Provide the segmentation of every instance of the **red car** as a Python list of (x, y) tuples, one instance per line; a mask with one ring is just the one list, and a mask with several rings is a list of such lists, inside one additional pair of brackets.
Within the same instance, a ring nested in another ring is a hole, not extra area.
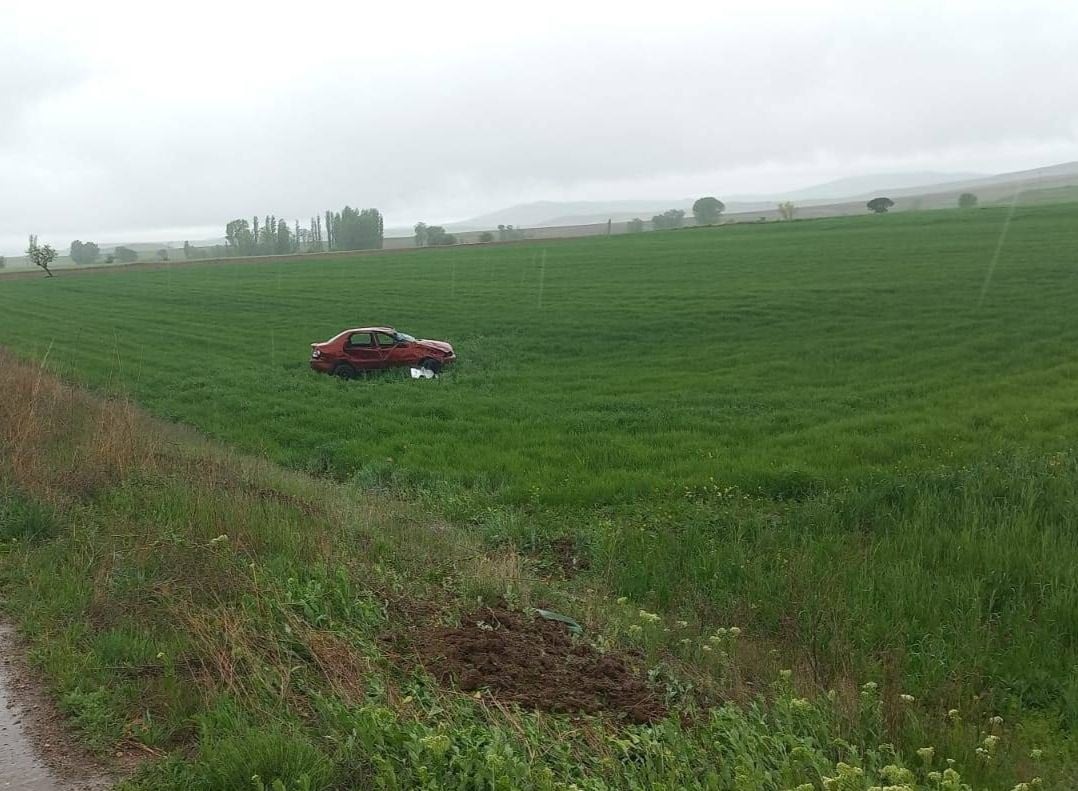
[(456, 360), (452, 345), (443, 341), (418, 339), (389, 327), (363, 327), (343, 331), (325, 343), (311, 343), (312, 350), (310, 364), (315, 371), (332, 374), (344, 379), (349, 379), (364, 371), (406, 366), (426, 369), (438, 374), (444, 365)]

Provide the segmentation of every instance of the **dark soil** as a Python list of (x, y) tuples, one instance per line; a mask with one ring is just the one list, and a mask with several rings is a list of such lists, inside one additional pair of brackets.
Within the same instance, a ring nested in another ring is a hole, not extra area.
[(444, 684), (454, 684), (466, 693), (485, 689), (500, 700), (536, 709), (560, 713), (612, 713), (635, 723), (653, 722), (667, 713), (659, 695), (629, 663), (627, 657), (601, 653), (581, 639), (574, 640), (564, 624), (499, 608), (483, 608), (465, 617), (460, 627), (419, 630), (413, 636), (414, 648), (429, 671)]

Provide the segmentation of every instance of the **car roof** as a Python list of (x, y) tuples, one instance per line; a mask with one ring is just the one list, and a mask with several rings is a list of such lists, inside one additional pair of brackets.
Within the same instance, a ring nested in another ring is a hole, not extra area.
[(384, 326), (372, 326), (368, 327), (360, 327), (349, 329), (344, 331), (345, 333), (366, 332), (374, 332), (379, 331), (391, 334), (396, 331), (392, 327)]

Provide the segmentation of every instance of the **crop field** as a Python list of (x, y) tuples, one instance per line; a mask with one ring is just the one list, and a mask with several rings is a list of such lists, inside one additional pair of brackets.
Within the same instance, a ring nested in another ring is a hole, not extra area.
[[(1023, 724), (1027, 741), (1054, 744), (1062, 762), (1078, 717), (1078, 203), (740, 225), (592, 239), (244, 263), (205, 263), (0, 281), (0, 344), (64, 377), (106, 392), (127, 394), (155, 414), (299, 471), (338, 480), (355, 492), (387, 491), (463, 527), (480, 542), (548, 558), (568, 541), (599, 586), (665, 613), (737, 623), (786, 655), (821, 689), (874, 676), (913, 694), (937, 715), (974, 700)], [(309, 347), (346, 327), (387, 323), (419, 337), (451, 340), (460, 362), (436, 381), (414, 380), (392, 372), (343, 383), (308, 370)]]
[[(391, 478), (418, 486), (444, 482), (488, 492), (500, 502), (582, 506), (665, 500), (717, 484), (781, 497), (865, 476), (963, 463), (1011, 448), (1062, 449), (1078, 434), (1076, 394), (1078, 323), (1072, 315), (1078, 293), (1076, 211), (1069, 206), (1018, 212), (991, 271), (1006, 213), (1001, 210), (736, 227), (576, 242), (358, 256), (353, 260), (272, 262), (261, 265), (201, 265), (0, 284), (0, 335), (5, 343), (83, 381), (127, 391), (155, 411), (295, 466), (317, 465), (341, 477)], [(462, 363), (434, 384), (389, 377), (344, 386), (308, 372), (308, 346), (350, 326), (381, 323), (455, 343)]]

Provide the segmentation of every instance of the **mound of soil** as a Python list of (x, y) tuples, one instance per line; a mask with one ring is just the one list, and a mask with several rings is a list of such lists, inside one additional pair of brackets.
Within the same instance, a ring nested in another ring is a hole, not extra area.
[(651, 722), (664, 717), (666, 709), (659, 696), (622, 656), (603, 654), (584, 642), (573, 640), (564, 624), (499, 608), (484, 608), (465, 617), (460, 627), (430, 629), (413, 635), (417, 652), (430, 672), (443, 683), (452, 683), (465, 692), (487, 689), (500, 700), (513, 702), (521, 706), (561, 713), (590, 713), (607, 712), (618, 714), (635, 723)]

